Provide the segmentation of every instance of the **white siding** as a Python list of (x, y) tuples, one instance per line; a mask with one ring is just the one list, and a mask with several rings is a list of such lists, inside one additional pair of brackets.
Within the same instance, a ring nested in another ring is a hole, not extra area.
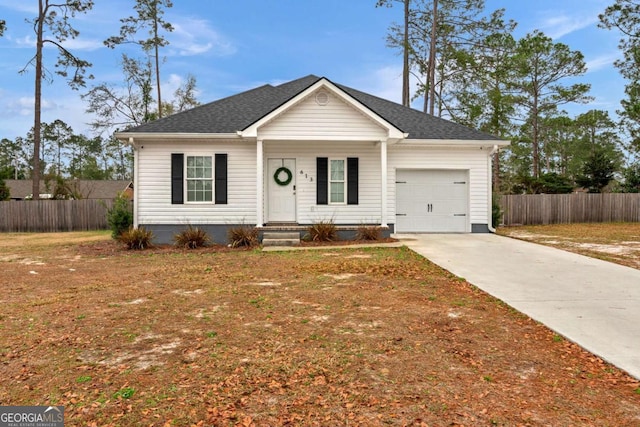
[(260, 128), (258, 132), (258, 138), (266, 140), (290, 139), (311, 140), (365, 140), (378, 141), (387, 137), (388, 131), (328, 90), (323, 90), (328, 96), (328, 104), (319, 106), (315, 99), (316, 91), (285, 112)]
[[(333, 220), (335, 224), (348, 224), (379, 223), (381, 219), (381, 207), (380, 146), (373, 143), (335, 142), (295, 142), (273, 142), (265, 143), (265, 160), (271, 158), (296, 158), (296, 188), (297, 222), (301, 224), (309, 224), (322, 220)], [(340, 158), (355, 157), (359, 158), (359, 196), (358, 205), (352, 205), (342, 204), (316, 205), (316, 157)], [(273, 178), (265, 175), (265, 212), (268, 201), (268, 187)]]
[(470, 149), (458, 148), (431, 148), (427, 147), (394, 145), (389, 147), (388, 154), (388, 172), (389, 222), (395, 222), (395, 213), (396, 169), (436, 169), (445, 170), (456, 169), (469, 171), (469, 204), (470, 224), (489, 224), (489, 209), (488, 202), (489, 198), (488, 165), (487, 159), (489, 150), (477, 148)]
[[(139, 152), (137, 192), (135, 196), (138, 200), (138, 213), (140, 225), (151, 224), (236, 224), (240, 223), (255, 224), (256, 218), (255, 204), (256, 196), (256, 142), (248, 142), (211, 140), (200, 142), (146, 142)], [(186, 156), (191, 155), (209, 155), (213, 156), (217, 153), (228, 153), (228, 204), (198, 203), (171, 204), (171, 153), (182, 153)]]
[[(229, 141), (211, 140), (178, 142), (147, 141), (138, 153), (139, 158), (137, 190), (138, 216), (140, 225), (151, 224), (256, 224), (256, 141)], [(296, 219), (298, 223), (308, 224), (323, 220), (332, 220), (337, 224), (379, 223), (381, 219), (381, 198), (380, 145), (373, 142), (341, 141), (337, 142), (287, 141), (265, 141), (264, 146), (264, 161), (270, 158), (285, 158), (296, 159)], [(456, 169), (469, 171), (469, 224), (489, 224), (488, 150), (453, 148), (436, 148), (390, 145), (388, 151), (388, 223), (395, 223), (395, 169)], [(186, 155), (214, 155), (218, 153), (228, 153), (228, 203), (224, 205), (187, 203), (180, 205), (171, 205), (171, 153), (182, 153)], [(316, 205), (316, 157), (340, 158), (355, 157), (359, 158), (359, 205)], [(264, 212), (268, 212), (269, 182), (274, 179), (268, 175), (265, 167)]]

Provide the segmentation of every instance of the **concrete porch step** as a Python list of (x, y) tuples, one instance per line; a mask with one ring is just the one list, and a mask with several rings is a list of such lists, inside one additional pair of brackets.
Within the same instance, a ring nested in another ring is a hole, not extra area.
[(296, 232), (264, 232), (262, 242), (262, 246), (294, 246), (300, 244), (300, 234)]

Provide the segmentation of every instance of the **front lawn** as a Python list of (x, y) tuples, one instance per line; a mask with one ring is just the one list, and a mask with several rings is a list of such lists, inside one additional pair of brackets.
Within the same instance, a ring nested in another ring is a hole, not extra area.
[(0, 338), (1, 405), (65, 405), (65, 421), (68, 426), (305, 425), (467, 425), (640, 425), (640, 382), (405, 248), (334, 249), (288, 252), (212, 248), (194, 251), (162, 248), (138, 252), (122, 250), (103, 233), (0, 236), (1, 299)]

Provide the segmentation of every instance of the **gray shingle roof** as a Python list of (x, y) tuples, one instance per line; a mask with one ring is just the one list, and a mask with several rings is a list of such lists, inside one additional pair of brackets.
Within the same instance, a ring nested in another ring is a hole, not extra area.
[[(248, 127), (317, 82), (321, 77), (310, 75), (278, 86), (266, 85), (225, 98), (130, 129), (126, 133), (235, 133)], [(497, 140), (496, 137), (453, 122), (429, 115), (419, 111), (339, 84), (334, 84), (339, 88), (387, 121), (402, 131), (409, 134), (409, 139)]]
[[(66, 183), (71, 190), (79, 192), (84, 199), (96, 199), (109, 200), (113, 199), (121, 192), (125, 191), (131, 182), (127, 180), (67, 180)], [(12, 180), (8, 179), (4, 183), (9, 187), (11, 199), (23, 199), (32, 194), (32, 190), (33, 180)], [(52, 193), (56, 183), (46, 182), (44, 179), (40, 181), (40, 194)]]

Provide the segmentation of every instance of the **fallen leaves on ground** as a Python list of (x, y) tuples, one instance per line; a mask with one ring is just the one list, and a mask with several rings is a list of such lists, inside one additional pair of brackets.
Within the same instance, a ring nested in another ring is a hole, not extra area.
[[(640, 384), (631, 377), (405, 248), (336, 249), (264, 253), (257, 250), (202, 249), (194, 251), (162, 248), (139, 252), (125, 251), (105, 238), (71, 245), (42, 244), (27, 253), (3, 258), (0, 369), (3, 380), (0, 396), (2, 405), (64, 405), (66, 425), (120, 426), (125, 425), (171, 426), (378, 425), (418, 426), (537, 425), (640, 425)], [(23, 258), (38, 259), (41, 264), (20, 263)], [(12, 254), (12, 247), (0, 245), (2, 253)]]

